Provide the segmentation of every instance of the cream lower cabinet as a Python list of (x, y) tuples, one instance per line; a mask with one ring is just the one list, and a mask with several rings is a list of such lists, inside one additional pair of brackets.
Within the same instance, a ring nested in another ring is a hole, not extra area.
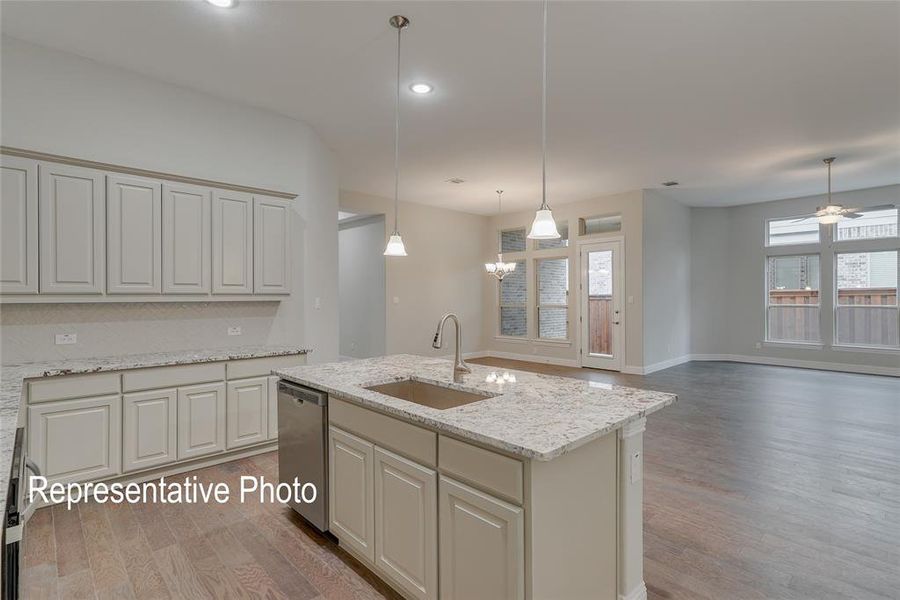
[(439, 494), (440, 522), (440, 597), (444, 600), (516, 600), (524, 598), (524, 517), (522, 509), (441, 475)]
[(42, 474), (51, 482), (71, 483), (104, 478), (120, 473), (121, 443), (121, 396), (116, 394), (75, 400), (64, 400), (33, 405), (28, 407), (28, 455), (38, 466)]
[(188, 459), (224, 451), (226, 447), (225, 434), (226, 408), (225, 383), (212, 383), (178, 388), (178, 422), (177, 426), (178, 446), (178, 460)]
[(329, 429), (329, 497), (330, 531), (340, 539), (341, 543), (362, 557), (374, 563), (374, 488), (373, 481), (374, 445), (364, 440), (333, 427)]
[(424, 600), (437, 598), (438, 587), (437, 542), (437, 472), (375, 446), (374, 470), (375, 540), (375, 564), (411, 597)]
[(173, 388), (125, 394), (123, 398), (123, 471), (128, 472), (166, 464), (177, 460), (177, 390)]
[(264, 442), (268, 439), (269, 433), (267, 422), (269, 411), (269, 378), (266, 376), (227, 382), (226, 445), (228, 449)]

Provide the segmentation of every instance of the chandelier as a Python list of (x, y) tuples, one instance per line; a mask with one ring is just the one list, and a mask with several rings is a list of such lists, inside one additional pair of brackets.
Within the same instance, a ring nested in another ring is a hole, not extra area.
[[(500, 251), (497, 255), (497, 261), (494, 263), (485, 263), (485, 269), (487, 273), (494, 276), (498, 281), (502, 281), (505, 276), (513, 272), (516, 268), (516, 263), (512, 262), (508, 263), (503, 261), (502, 248), (502, 234), (498, 241), (499, 245), (498, 248)], [(498, 217), (502, 212), (502, 196), (503, 190), (497, 190), (498, 198)]]

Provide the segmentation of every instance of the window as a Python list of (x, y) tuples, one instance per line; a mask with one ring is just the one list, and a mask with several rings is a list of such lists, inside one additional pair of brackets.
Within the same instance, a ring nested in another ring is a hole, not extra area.
[(897, 295), (898, 273), (898, 250), (868, 252), (842, 253), (836, 254), (836, 324), (835, 339), (838, 344), (892, 347), (900, 347), (900, 331), (898, 327), (898, 302)]
[[(527, 297), (526, 287), (527, 277), (526, 260), (518, 260), (516, 264), (516, 269), (505, 277), (499, 284), (500, 292), (500, 335), (504, 336), (525, 337), (527, 333), (526, 301)], [(522, 230), (522, 239), (524, 244), (524, 230)]]
[(537, 303), (538, 337), (543, 339), (568, 340), (568, 284), (569, 278), (567, 258), (553, 258), (536, 260), (537, 282)]
[(582, 235), (589, 235), (614, 232), (621, 231), (622, 219), (621, 214), (612, 215), (584, 217), (579, 219), (579, 233)]
[(534, 248), (538, 250), (561, 248), (568, 247), (569, 243), (568, 234), (568, 224), (564, 222), (557, 222), (557, 228), (561, 237), (558, 239), (545, 239), (535, 240)]
[(878, 210), (862, 210), (857, 212), (858, 217), (841, 219), (836, 225), (836, 231), (835, 240), (840, 241), (872, 239), (898, 237), (898, 215), (900, 211), (896, 207)]
[(501, 251), (504, 253), (526, 251), (526, 231), (523, 227), (519, 229), (501, 231)]
[(819, 274), (820, 268), (818, 255), (802, 255), (798, 256), (773, 256), (767, 258), (767, 337), (768, 341), (787, 342), (814, 343), (820, 341), (819, 312), (820, 299), (819, 290)]
[(773, 219), (767, 221), (767, 246), (776, 246), (800, 244), (814, 244), (819, 242), (819, 233), (820, 229), (818, 219), (812, 215), (808, 217), (792, 217), (785, 219)]

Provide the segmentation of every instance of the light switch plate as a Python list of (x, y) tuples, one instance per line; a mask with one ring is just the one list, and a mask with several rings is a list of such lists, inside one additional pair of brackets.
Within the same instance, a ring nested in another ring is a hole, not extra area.
[(242, 335), (242, 328), (238, 326), (231, 326), (233, 327), (228, 327), (227, 332), (228, 336), (238, 336)]
[(77, 334), (71, 333), (73, 334), (55, 334), (55, 345), (69, 345), (77, 343)]

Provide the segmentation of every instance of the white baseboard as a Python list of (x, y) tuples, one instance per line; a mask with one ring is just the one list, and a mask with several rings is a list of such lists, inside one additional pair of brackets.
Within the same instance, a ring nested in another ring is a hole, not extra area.
[(687, 354), (677, 357), (642, 367), (630, 366), (623, 368), (623, 373), (646, 375), (675, 366), (689, 362), (692, 360), (692, 355)]
[[(472, 358), (479, 358), (490, 357), (544, 364), (550, 364), (559, 366), (578, 367), (578, 362), (574, 359), (568, 359), (538, 355), (510, 353), (490, 350), (481, 352), (469, 353), (476, 356), (472, 356)], [(470, 358), (468, 353), (465, 358)]]
[(619, 600), (647, 600), (648, 596), (646, 587), (644, 582), (642, 580), (641, 583), (626, 594), (619, 594)]
[(721, 361), (780, 366), (854, 373), (894, 376), (900, 376), (900, 368), (871, 365), (852, 364), (779, 358), (774, 357), (726, 354), (691, 354), (689, 360), (698, 361)]

